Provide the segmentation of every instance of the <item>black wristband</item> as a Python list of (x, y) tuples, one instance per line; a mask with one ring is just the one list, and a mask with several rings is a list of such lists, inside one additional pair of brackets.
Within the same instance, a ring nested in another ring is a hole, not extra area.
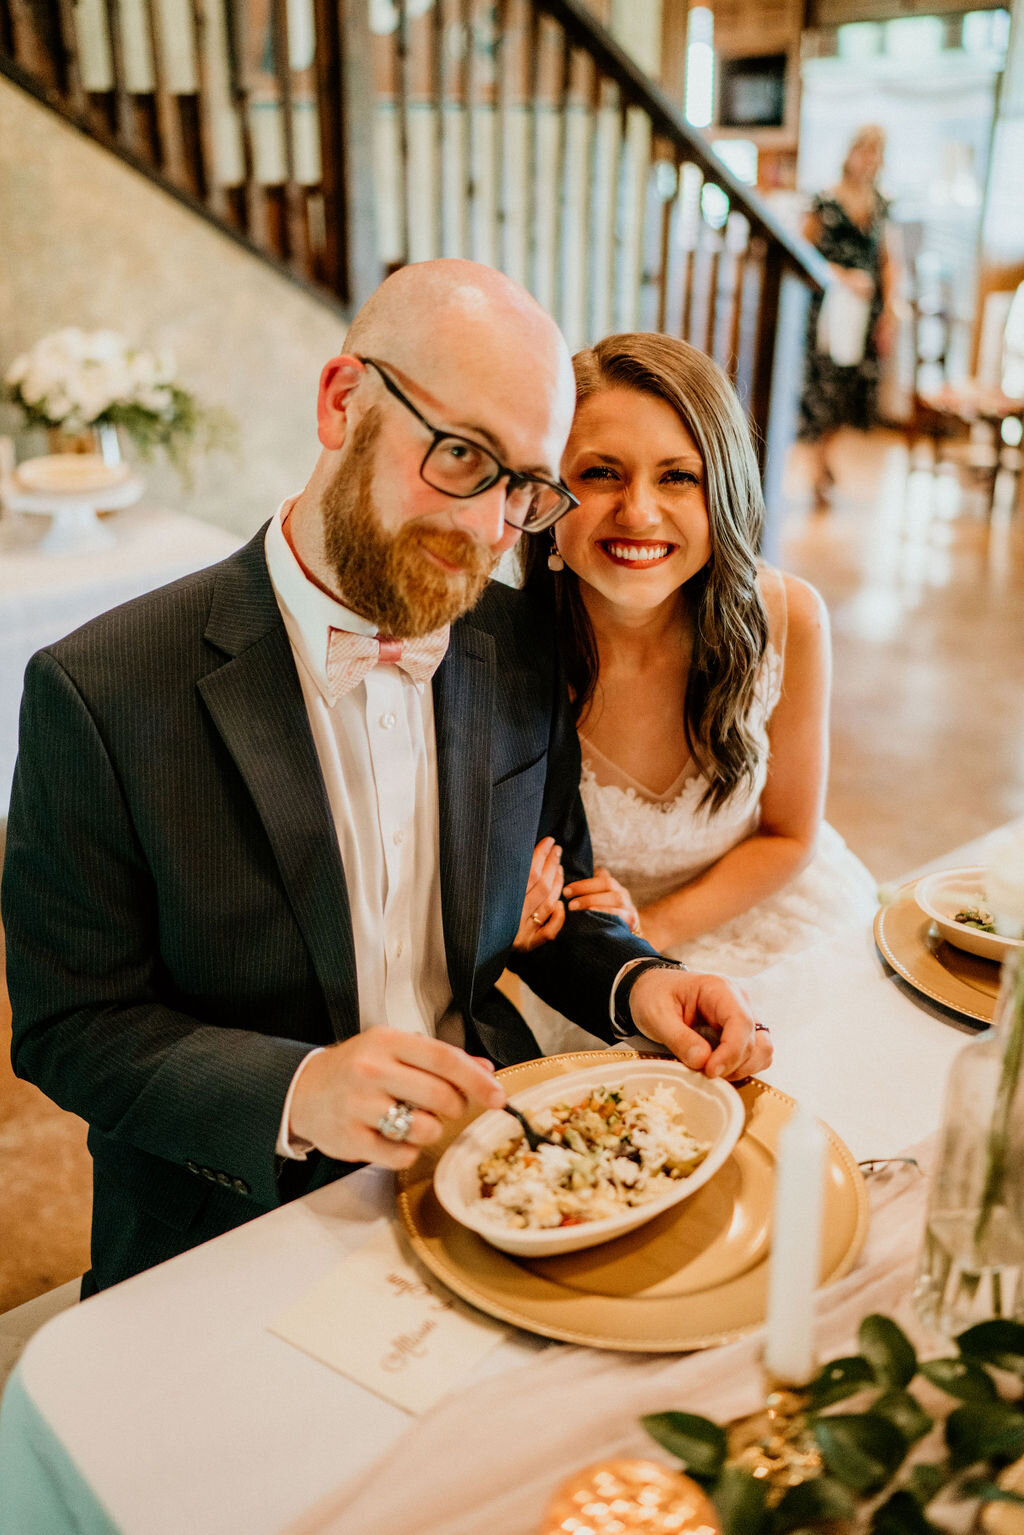
[(653, 969), (665, 968), (684, 972), (689, 968), (684, 964), (660, 957), (640, 960), (622, 979), (616, 989), (615, 1002), (615, 1026), (626, 1034), (639, 1032), (634, 1024), (629, 1004), (630, 994), (637, 980), (644, 974)]

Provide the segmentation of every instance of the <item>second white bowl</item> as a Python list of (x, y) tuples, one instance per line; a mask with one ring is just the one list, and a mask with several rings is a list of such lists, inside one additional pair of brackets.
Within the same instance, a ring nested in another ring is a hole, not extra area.
[(920, 880), (915, 887), (915, 900), (922, 911), (934, 921), (944, 939), (956, 947), (981, 957), (1000, 962), (1013, 950), (1024, 947), (1024, 941), (986, 932), (955, 920), (957, 913), (969, 906), (986, 906), (985, 883), (986, 869), (983, 865), (937, 872)]

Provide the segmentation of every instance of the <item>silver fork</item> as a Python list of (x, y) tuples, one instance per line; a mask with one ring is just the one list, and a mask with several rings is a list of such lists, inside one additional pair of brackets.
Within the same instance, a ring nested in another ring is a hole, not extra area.
[(535, 1151), (540, 1144), (546, 1144), (558, 1146), (562, 1144), (551, 1137), (536, 1130), (524, 1114), (510, 1103), (506, 1103), (502, 1111), (516, 1118), (522, 1127), (531, 1150)]

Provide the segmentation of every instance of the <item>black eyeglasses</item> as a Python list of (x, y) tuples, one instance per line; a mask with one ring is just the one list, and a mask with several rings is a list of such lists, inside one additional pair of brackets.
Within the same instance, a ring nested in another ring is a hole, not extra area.
[(358, 357), (359, 361), (373, 368), (379, 375), (388, 391), (425, 427), (433, 439), (420, 465), (420, 474), (425, 483), (444, 494), (457, 499), (468, 499), (487, 490), (504, 478), (508, 480), (504, 517), (510, 526), (532, 533), (547, 529), (579, 503), (565, 486), (542, 478), (520, 474), (504, 465), (488, 450), (475, 441), (433, 427), (393, 381), (380, 363), (371, 357)]

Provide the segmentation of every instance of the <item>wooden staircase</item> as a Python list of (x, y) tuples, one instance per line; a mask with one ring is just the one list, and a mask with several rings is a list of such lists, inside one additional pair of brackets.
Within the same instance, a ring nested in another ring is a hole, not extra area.
[(494, 264), (523, 282), (556, 317), (574, 349), (613, 330), (659, 329), (684, 337), (714, 356), (734, 380), (755, 424), (770, 490), (791, 432), (807, 298), (826, 278), (821, 258), (782, 228), (578, 0), (180, 0), (178, 0), (0, 0), (0, 71), (288, 275), (349, 314), (389, 269), (436, 255), (461, 255)]

